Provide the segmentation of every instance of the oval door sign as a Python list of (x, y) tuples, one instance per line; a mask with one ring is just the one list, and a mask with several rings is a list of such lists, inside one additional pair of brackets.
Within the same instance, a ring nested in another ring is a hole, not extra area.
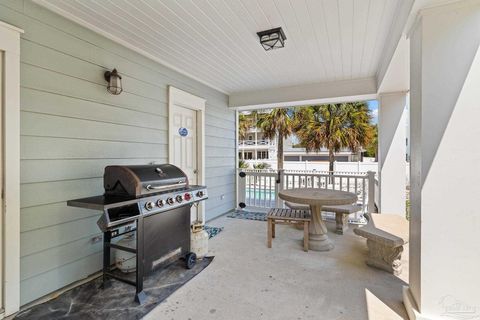
[(182, 127), (178, 129), (179, 135), (183, 137), (186, 137), (188, 134), (188, 129), (186, 128)]

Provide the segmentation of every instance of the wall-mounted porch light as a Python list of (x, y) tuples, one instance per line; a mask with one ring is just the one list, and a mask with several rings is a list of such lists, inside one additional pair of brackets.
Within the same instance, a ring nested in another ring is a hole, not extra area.
[(285, 34), (283, 31), (281, 27), (280, 27), (268, 30), (259, 32), (256, 34), (259, 36), (260, 42), (263, 48), (267, 51), (284, 47), (286, 38)]
[(108, 83), (107, 87), (107, 91), (114, 95), (119, 95), (123, 90), (121, 80), (122, 78), (118, 73), (116, 69), (111, 70), (113, 71), (107, 71), (103, 74), (105, 79)]

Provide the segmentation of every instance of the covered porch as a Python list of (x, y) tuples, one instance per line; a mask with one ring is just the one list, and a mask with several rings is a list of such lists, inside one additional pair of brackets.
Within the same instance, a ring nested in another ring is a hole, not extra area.
[[(202, 221), (226, 228), (210, 242), (210, 254), (216, 257), (210, 266), (150, 313), (146, 318), (201, 319), (429, 319), (480, 317), (478, 234), (480, 220), (477, 213), (479, 169), (478, 135), (480, 67), (480, 0), (413, 1), (282, 1), (168, 1), (108, 2), (110, 6), (100, 1), (0, 0), (0, 47), (2, 119), (2, 250), (0, 302), (4, 317), (14, 316), (20, 309), (55, 297), (58, 291), (98, 276), (102, 265), (102, 233), (97, 229), (98, 211), (68, 208), (67, 200), (103, 193), (102, 176), (105, 165), (120, 165), (174, 163), (186, 171), (190, 180), (208, 187), (209, 199), (197, 209)], [(377, 173), (336, 173), (334, 183), (326, 183), (321, 173), (299, 172), (249, 173), (264, 182), (247, 184), (238, 173), (238, 111), (377, 99), (379, 101), (379, 156)], [(232, 210), (250, 206), (255, 210), (284, 206), (277, 196), (280, 190), (296, 186), (355, 190), (363, 209), (344, 236), (333, 234), (334, 223), (327, 222), (336, 249), (326, 252), (304, 252), (300, 250), (301, 231), (281, 226), (273, 249), (266, 249), (266, 223), (223, 217)], [(365, 240), (351, 233), (355, 223), (363, 224), (363, 213), (375, 212), (404, 216), (406, 209), (406, 148), (410, 148), (410, 239), (403, 258), (404, 270), (399, 277), (365, 266), (366, 249)], [(280, 26), (286, 30), (285, 48), (266, 52), (255, 32)], [(124, 87), (105, 88), (113, 84), (104, 74), (117, 69)], [(189, 133), (195, 136), (188, 153), (175, 148)], [(175, 121), (181, 107), (185, 123)]]
[(336, 246), (335, 250), (320, 253), (311, 251), (305, 254), (301, 249), (303, 231), (287, 226), (279, 226), (272, 250), (266, 247), (266, 222), (221, 217), (208, 224), (224, 228), (223, 232), (209, 241), (210, 249), (215, 258), (215, 262), (150, 313), (145, 319), (171, 318), (176, 319), (327, 319), (383, 319), (387, 320), (408, 319), (402, 300), (402, 287), (408, 284), (408, 247), (403, 257), (405, 268), (399, 277), (367, 266), (364, 262), (367, 252), (364, 240), (356, 235), (350, 230), (343, 236), (334, 234), (335, 226), (333, 222), (328, 223), (329, 233)]

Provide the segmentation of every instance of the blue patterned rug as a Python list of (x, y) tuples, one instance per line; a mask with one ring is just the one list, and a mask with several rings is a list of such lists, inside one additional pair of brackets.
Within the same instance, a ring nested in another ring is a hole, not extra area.
[[(214, 257), (206, 257), (198, 261), (192, 269), (186, 269), (184, 261), (178, 260), (167, 267), (154, 272), (144, 279), (144, 290), (147, 295), (147, 299), (143, 305), (134, 302), (135, 288), (119, 281), (110, 280), (110, 285), (101, 290), (102, 276), (63, 293), (56, 298), (22, 311), (16, 315), (15, 319), (28, 320), (89, 320), (122, 319), (140, 320), (150, 311), (167, 298), (179, 288), (206, 268), (212, 261)], [(134, 277), (134, 272), (130, 275)]]
[(210, 239), (214, 237), (220, 233), (222, 230), (223, 232), (224, 227), (214, 227), (205, 225), (204, 229), (208, 234)]
[(235, 210), (233, 211), (227, 215), (227, 217), (232, 218), (242, 219), (249, 220), (266, 221), (266, 212), (256, 212), (241, 210)]

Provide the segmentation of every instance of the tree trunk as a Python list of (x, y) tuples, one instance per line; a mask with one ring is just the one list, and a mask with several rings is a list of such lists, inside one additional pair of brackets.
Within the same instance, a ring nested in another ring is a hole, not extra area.
[(334, 165), (335, 158), (334, 155), (334, 151), (331, 149), (329, 149), (329, 171), (330, 179), (329, 183), (333, 183)]
[(284, 162), (283, 155), (284, 152), (283, 147), (283, 137), (282, 133), (277, 135), (278, 139), (277, 144), (278, 145), (277, 154), (277, 170), (283, 170), (283, 166)]

